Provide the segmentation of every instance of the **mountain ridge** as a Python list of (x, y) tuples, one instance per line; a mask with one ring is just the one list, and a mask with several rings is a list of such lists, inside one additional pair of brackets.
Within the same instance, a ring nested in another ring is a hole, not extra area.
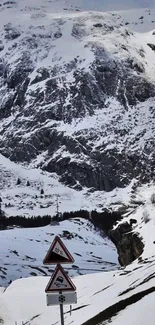
[[(7, 325), (13, 325), (17, 322), (31, 325), (56, 324), (59, 318), (59, 308), (54, 306), (51, 320), (51, 308), (47, 307), (44, 290), (48, 280), (47, 276), (53, 269), (41, 265), (45, 252), (55, 234), (62, 237), (75, 259), (75, 264), (65, 269), (70, 275), (101, 272), (79, 276), (74, 279), (78, 293), (78, 303), (72, 311), (72, 315), (65, 307), (65, 324), (78, 325), (93, 322), (93, 325), (99, 325), (105, 320), (115, 325), (121, 324), (146, 325), (150, 316), (150, 325), (154, 325), (154, 265), (155, 261), (154, 246), (155, 242), (154, 233), (155, 220), (154, 215), (155, 194), (154, 177), (154, 165), (155, 153), (154, 148), (155, 126), (154, 104), (155, 100), (155, 25), (153, 8), (114, 12), (89, 12), (83, 12), (78, 2), (76, 7), (71, 7), (74, 1), (38, 1), (23, 0), (2, 2), (0, 8), (0, 168), (1, 207), (7, 216), (22, 215), (27, 217), (47, 214), (51, 216), (58, 212), (86, 209), (91, 217), (91, 210), (103, 211), (106, 209), (122, 213), (123, 219), (110, 231), (117, 248), (121, 265), (131, 264), (125, 267), (118, 267), (116, 249), (107, 237), (102, 238), (89, 221), (78, 219), (64, 221), (56, 226), (28, 229), (14, 229), (1, 232), (0, 258), (2, 263), (0, 270), (1, 285), (7, 286), (10, 279), (14, 281), (6, 288), (0, 288), (0, 322)], [(20, 276), (30, 277), (16, 280)], [(42, 273), (45, 277), (37, 276)]]
[[(0, 152), (7, 157), (15, 162), (26, 163), (58, 175), (61, 182), (79, 190), (85, 187), (100, 190), (110, 191), (117, 187), (126, 187), (134, 177), (144, 183), (152, 180), (153, 175), (152, 171), (154, 158), (153, 142), (154, 132), (154, 117), (153, 104), (155, 93), (155, 85), (154, 74), (155, 68), (154, 59), (154, 52), (147, 43), (154, 44), (155, 37), (153, 32), (144, 35), (136, 33), (122, 26), (118, 16), (108, 13), (70, 13), (58, 14), (48, 13), (41, 15), (26, 14), (23, 12), (23, 20), (3, 25), (1, 36), (1, 44), (5, 45), (1, 53), (1, 86), (0, 91), (2, 99), (0, 109), (1, 122), (0, 127)], [(149, 158), (149, 170), (143, 167)], [(143, 138), (143, 142), (139, 144), (139, 138)], [(150, 129), (146, 128), (150, 122)], [(66, 48), (72, 48), (69, 52)]]

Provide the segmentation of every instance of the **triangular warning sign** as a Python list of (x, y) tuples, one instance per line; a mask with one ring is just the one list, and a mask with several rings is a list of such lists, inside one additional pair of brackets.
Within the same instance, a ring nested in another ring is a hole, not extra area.
[(62, 266), (58, 264), (45, 290), (46, 293), (58, 292), (67, 291), (75, 291), (76, 289), (75, 285), (73, 283), (66, 273)]
[(73, 263), (74, 261), (73, 257), (71, 255), (66, 247), (61, 240), (60, 237), (56, 236), (49, 249), (43, 261), (43, 264), (55, 264), (62, 263), (60, 264), (67, 263)]

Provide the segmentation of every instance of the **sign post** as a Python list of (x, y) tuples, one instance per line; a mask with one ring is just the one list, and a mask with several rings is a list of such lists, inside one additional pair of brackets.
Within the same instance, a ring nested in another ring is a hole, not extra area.
[(63, 308), (63, 304), (60, 304), (60, 315), (61, 321), (61, 325), (64, 325), (64, 317)]
[(56, 236), (49, 249), (43, 261), (43, 264), (57, 264), (52, 276), (49, 281), (45, 289), (46, 295), (47, 306), (56, 305), (60, 305), (60, 313), (61, 325), (64, 325), (64, 315), (63, 306), (64, 304), (68, 304), (77, 303), (77, 297), (76, 288), (69, 276), (68, 276), (63, 268), (59, 263), (64, 264), (69, 263), (73, 263), (74, 259), (73, 258), (64, 244), (61, 240), (60, 237)]

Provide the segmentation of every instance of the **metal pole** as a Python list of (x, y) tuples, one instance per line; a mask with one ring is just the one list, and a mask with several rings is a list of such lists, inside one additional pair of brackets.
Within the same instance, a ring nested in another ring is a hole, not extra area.
[(63, 304), (60, 304), (60, 315), (61, 321), (61, 325), (64, 325), (64, 317), (63, 308)]

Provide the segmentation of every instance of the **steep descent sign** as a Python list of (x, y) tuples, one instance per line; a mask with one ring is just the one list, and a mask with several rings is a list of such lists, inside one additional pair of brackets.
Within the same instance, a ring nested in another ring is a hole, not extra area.
[(74, 261), (73, 257), (71, 255), (66, 247), (58, 236), (56, 236), (49, 249), (43, 261), (43, 264), (54, 264), (61, 263), (61, 264), (65, 263), (65, 264), (69, 263), (73, 263)]
[(46, 293), (52, 293), (57, 292), (68, 291), (72, 292), (76, 290), (76, 288), (75, 286), (64, 270), (61, 265), (58, 264), (45, 290)]

